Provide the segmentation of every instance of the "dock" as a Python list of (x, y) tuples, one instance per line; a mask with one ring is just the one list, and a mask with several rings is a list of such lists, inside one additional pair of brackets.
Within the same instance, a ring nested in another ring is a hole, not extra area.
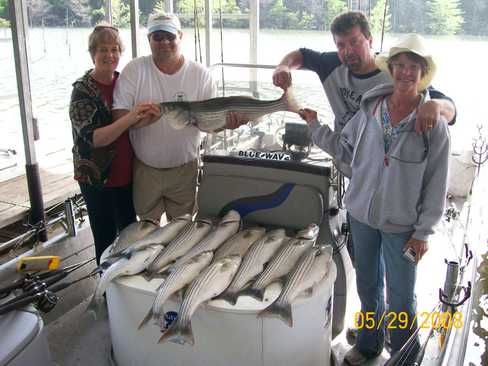
[[(42, 159), (39, 164), (39, 168), (44, 204), (45, 209), (64, 201), (67, 198), (79, 193), (79, 187), (77, 183), (73, 178), (73, 167), (71, 154), (63, 151), (46, 159)], [(16, 222), (23, 219), (30, 210), (29, 194), (25, 172), (25, 167), (21, 164), (16, 163), (1, 171), (0, 180), (0, 228), (3, 228)]]

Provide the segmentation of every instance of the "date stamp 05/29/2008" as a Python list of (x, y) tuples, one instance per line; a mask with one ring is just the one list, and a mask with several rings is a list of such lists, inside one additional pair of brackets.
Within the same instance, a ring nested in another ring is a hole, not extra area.
[(417, 323), (420, 328), (449, 329), (453, 327), (458, 329), (463, 327), (463, 314), (460, 312), (453, 312), (455, 313), (438, 311), (430, 312), (417, 312), (414, 316), (410, 316), (407, 312), (400, 312), (386, 311), (381, 314), (381, 316), (376, 316), (376, 312), (365, 312), (359, 311), (354, 314), (354, 327), (360, 329), (364, 328), (370, 330), (375, 329), (379, 329), (383, 326), (387, 329), (414, 329)]

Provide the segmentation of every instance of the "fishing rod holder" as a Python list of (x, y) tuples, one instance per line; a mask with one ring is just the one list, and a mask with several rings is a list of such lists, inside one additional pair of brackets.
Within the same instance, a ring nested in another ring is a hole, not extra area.
[(75, 222), (75, 213), (72, 200), (68, 198), (64, 202), (64, 212), (66, 223), (66, 228), (67, 234), (71, 237), (73, 237), (77, 235), (77, 230)]
[(446, 306), (453, 307), (451, 308), (456, 308), (462, 305), (470, 298), (471, 294), (472, 286), (471, 281), (468, 281), (468, 285), (466, 286), (461, 286), (460, 289), (464, 294), (463, 298), (460, 301), (456, 302), (449, 301), (449, 300), (448, 296), (444, 293), (442, 289), (439, 289), (439, 298), (440, 302)]

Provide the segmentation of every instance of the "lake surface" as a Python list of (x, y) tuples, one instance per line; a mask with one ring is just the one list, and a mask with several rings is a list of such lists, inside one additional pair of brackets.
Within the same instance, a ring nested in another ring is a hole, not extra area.
[[(30, 73), (34, 115), (38, 119), (41, 139), (35, 144), (39, 161), (56, 151), (69, 151), (71, 147), (71, 134), (68, 110), (72, 82), (92, 65), (87, 49), (87, 40), (90, 29), (34, 28), (29, 30)], [(434, 82), (435, 86), (455, 101), (458, 113), (457, 124), (450, 129), (454, 147), (470, 147), (472, 136), (477, 134), (476, 125), (483, 124), (488, 134), (488, 119), (484, 111), (484, 97), (488, 80), (484, 71), (488, 54), (488, 38), (462, 37), (429, 37), (427, 42), (437, 61), (439, 70)], [(13, 148), (22, 156), (23, 150), (12, 43), (9, 39), (9, 30), (0, 29), (0, 129), (0, 149)], [(335, 49), (329, 32), (302, 31), (262, 30), (260, 34), (258, 57), (258, 64), (277, 64), (285, 54), (299, 47), (307, 47), (325, 51)], [(223, 51), (224, 62), (247, 63), (249, 59), (249, 35), (247, 30), (225, 29), (223, 34), (224, 44)], [(316, 106), (327, 114), (328, 104), (314, 73), (297, 72), (294, 76), (294, 83), (297, 87), (313, 89), (314, 95), (299, 99), (302, 104)], [(183, 41), (183, 53), (190, 58), (194, 59), (195, 47), (193, 30), (185, 29)], [(120, 63), (120, 70), (131, 59), (130, 33), (127, 28), (121, 31), (126, 48)], [(214, 29), (214, 39), (212, 51), (212, 63), (220, 62), (220, 35), (218, 29)], [(226, 70), (225, 81), (246, 79), (250, 73), (242, 70)], [(150, 53), (145, 30), (141, 28), (139, 54), (145, 55)], [(271, 82), (271, 71), (260, 71), (258, 78), (267, 84)], [(384, 50), (397, 39), (399, 35), (386, 35)], [(0, 169), (7, 164), (0, 158)], [(324, 119), (331, 122), (333, 116), (327, 115)], [(375, 50), (379, 51), (379, 39), (375, 44)], [(216, 77), (220, 79), (220, 71), (216, 70)], [(203, 53), (205, 46), (203, 42), (201, 48)], [(275, 87), (277, 96), (280, 90)]]

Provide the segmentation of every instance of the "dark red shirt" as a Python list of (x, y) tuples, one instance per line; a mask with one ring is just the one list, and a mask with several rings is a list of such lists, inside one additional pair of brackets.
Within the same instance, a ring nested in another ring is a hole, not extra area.
[[(115, 187), (124, 186), (130, 183), (132, 179), (133, 161), (134, 153), (130, 143), (128, 131), (126, 131), (115, 141), (116, 147), (116, 153), (114, 159), (111, 164), (109, 176), (105, 186), (108, 187)], [(113, 93), (117, 77), (115, 77), (111, 85), (107, 85), (97, 82), (97, 85), (100, 91), (103, 100), (109, 108), (111, 110), (113, 102)]]

